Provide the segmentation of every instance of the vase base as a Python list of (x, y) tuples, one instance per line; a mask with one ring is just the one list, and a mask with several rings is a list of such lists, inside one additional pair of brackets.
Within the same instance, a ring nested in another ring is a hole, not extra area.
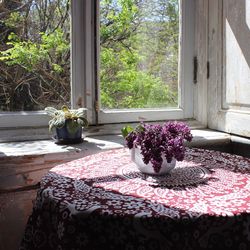
[(157, 172), (151, 173), (152, 172), (148, 173), (150, 172), (145, 172), (141, 170), (138, 168), (142, 174), (149, 176), (155, 177), (162, 176), (171, 176), (171, 170), (167, 172), (161, 173), (155, 173)]

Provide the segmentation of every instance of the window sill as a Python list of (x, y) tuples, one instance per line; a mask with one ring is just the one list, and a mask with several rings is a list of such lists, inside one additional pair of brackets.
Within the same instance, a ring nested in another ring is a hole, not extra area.
[[(32, 125), (29, 127), (0, 127), (0, 143), (5, 142), (19, 142), (28, 141), (47, 140), (51, 139), (52, 135), (48, 130), (48, 126), (43, 127), (33, 126)], [(84, 131), (84, 135), (89, 137), (103, 135), (116, 135), (121, 133), (121, 128), (126, 125), (130, 125), (134, 127), (139, 123), (119, 123), (113, 124), (97, 125), (89, 126), (87, 130)], [(192, 129), (203, 129), (204, 125), (197, 121), (192, 119), (184, 120), (189, 126)], [(150, 123), (162, 123), (158, 121), (156, 122), (147, 122)]]
[[(122, 135), (97, 135), (93, 136), (89, 136), (85, 137), (83, 143), (70, 145), (59, 145), (55, 144), (53, 140), (49, 139), (43, 140), (38, 140), (18, 142), (6, 142), (0, 143), (0, 155), (1, 159), (7, 158), (11, 160), (11, 158), (20, 157), (33, 157), (50, 155), (50, 157), (55, 154), (55, 158), (60, 155), (60, 159), (58, 161), (65, 159), (74, 158), (74, 154), (79, 157), (98, 152), (99, 151), (116, 148), (124, 147), (124, 141)], [(211, 130), (207, 129), (192, 129), (193, 139), (191, 143), (187, 144), (192, 147), (210, 146), (223, 145), (230, 143), (231, 136), (225, 133)], [(2, 164), (0, 162), (0, 167)]]

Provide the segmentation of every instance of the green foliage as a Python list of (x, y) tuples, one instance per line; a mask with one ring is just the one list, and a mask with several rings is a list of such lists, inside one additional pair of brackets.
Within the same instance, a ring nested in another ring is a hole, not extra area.
[(50, 54), (54, 53), (57, 56), (61, 55), (67, 51), (69, 50), (70, 46), (68, 42), (64, 37), (64, 34), (62, 30), (61, 29), (57, 29), (52, 33), (48, 34), (44, 33), (40, 33), (41, 35), (41, 42), (40, 46), (42, 50), (46, 51), (47, 54), (52, 53)]
[(41, 110), (48, 106), (60, 107), (65, 103), (69, 104), (70, 100), (70, 20), (69, 16), (70, 8), (70, 0), (38, 0), (34, 1), (22, 0), (8, 0), (4, 6), (0, 11), (1, 16), (0, 25), (0, 110), (4, 111)]
[(85, 113), (86, 109), (84, 108), (80, 108), (76, 110), (69, 110), (67, 106), (63, 105), (61, 109), (62, 110), (58, 110), (53, 107), (46, 107), (45, 110), (50, 117), (52, 118), (49, 122), (49, 131), (50, 131), (54, 128), (62, 128), (66, 123), (67, 129), (71, 134), (73, 134), (77, 131), (79, 127), (83, 127), (84, 128), (88, 127), (88, 122), (86, 118), (85, 117)]
[[(125, 108), (152, 108), (177, 106), (178, 80), (179, 7), (178, 9), (178, 0), (159, 0), (155, 1), (135, 0), (100, 0), (100, 66), (101, 100), (102, 108), (116, 109)], [(10, 10), (0, 23), (0, 94), (0, 110), (37, 110), (49, 105), (59, 107), (64, 103), (68, 103), (70, 99), (70, 45), (69, 0), (56, 0), (46, 1), (46, 6), (43, 0), (37, 0), (18, 12)], [(9, 6), (18, 4), (23, 5), (27, 0), (15, 1), (11, 0)], [(64, 120), (57, 119), (58, 127)], [(86, 122), (79, 117), (79, 124)]]
[(59, 73), (63, 71), (62, 67), (58, 64), (52, 62), (53, 56), (60, 56), (68, 50), (69, 50), (69, 45), (67, 41), (63, 37), (63, 33), (60, 29), (56, 29), (54, 33), (50, 34), (40, 33), (41, 39), (40, 43), (33, 42), (29, 40), (30, 41), (21, 41), (15, 33), (11, 33), (8, 38), (9, 42), (6, 44), (10, 46), (10, 48), (4, 51), (0, 51), (0, 61), (5, 61), (7, 65), (19, 65), (24, 68), (28, 71), (35, 71), (39, 67), (48, 61), (51, 65), (51, 70), (57, 73)]
[(24, 21), (24, 17), (19, 13), (18, 12), (14, 12), (12, 13), (11, 13), (9, 17), (4, 21), (5, 25), (11, 28), (16, 28), (17, 25), (21, 25)]
[(134, 131), (133, 127), (132, 127), (128, 125), (126, 126), (121, 129), (122, 135), (125, 139), (129, 133), (133, 131)]
[(124, 126), (121, 130), (122, 135), (125, 139), (131, 132), (137, 132), (139, 133), (145, 130), (145, 127), (141, 124), (137, 125), (134, 129), (132, 126), (128, 125)]
[[(102, 107), (107, 108), (152, 108), (172, 106), (177, 106), (178, 102), (178, 41), (179, 37), (178, 0), (153, 2), (129, 0), (121, 1), (101, 0), (101, 26), (100, 30), (101, 38), (101, 70), (100, 74), (101, 90), (101, 99)], [(156, 13), (152, 12), (156, 8)]]
[(37, 44), (33, 43), (30, 41), (20, 41), (17, 36), (13, 33), (9, 36), (9, 37), (10, 42), (6, 43), (12, 47), (6, 50), (7, 51), (2, 51), (0, 54), (0, 59), (1, 61), (5, 61), (7, 65), (20, 65), (29, 71), (32, 71), (35, 66), (42, 60), (46, 58), (43, 58), (47, 55), (43, 53), (45, 51), (40, 50), (39, 46)]

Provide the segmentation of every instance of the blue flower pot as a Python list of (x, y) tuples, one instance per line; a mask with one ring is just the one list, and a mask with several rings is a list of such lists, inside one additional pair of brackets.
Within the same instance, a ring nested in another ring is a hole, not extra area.
[(77, 131), (74, 133), (70, 133), (67, 128), (67, 123), (68, 121), (66, 119), (65, 125), (61, 128), (56, 128), (56, 137), (55, 135), (56, 144), (70, 144), (81, 143), (83, 141), (82, 136), (82, 127), (79, 127)]

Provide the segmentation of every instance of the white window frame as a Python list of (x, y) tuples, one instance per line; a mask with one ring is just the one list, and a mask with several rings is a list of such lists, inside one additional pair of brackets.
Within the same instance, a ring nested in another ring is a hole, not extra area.
[[(98, 113), (98, 124), (105, 124), (121, 122), (128, 122), (149, 121), (155, 121), (175, 119), (182, 119), (193, 118), (194, 114), (193, 109), (193, 66), (195, 31), (195, 0), (180, 0), (180, 31), (179, 74), (179, 85), (178, 102), (179, 104), (177, 108), (168, 108), (146, 109), (137, 109), (107, 110), (100, 109)], [(98, 107), (100, 107), (100, 87), (98, 76), (97, 77), (97, 96)], [(99, 37), (99, 22), (97, 19), (97, 37)], [(97, 40), (97, 57), (100, 49), (99, 46), (99, 40)], [(97, 73), (99, 67), (99, 63), (97, 63)], [(99, 7), (97, 4), (97, 12)]]
[[(101, 124), (127, 122), (134, 122), (143, 120), (150, 121), (177, 119), (185, 119), (194, 117), (193, 104), (194, 97), (193, 92), (193, 62), (195, 38), (194, 32), (195, 14), (195, 0), (180, 0), (182, 22), (181, 23), (179, 75), (180, 92), (179, 93), (179, 107), (168, 109), (140, 109), (118, 110), (112, 110), (108, 111), (100, 110), (96, 112), (98, 104), (95, 100), (99, 100), (99, 88), (96, 88), (96, 83), (99, 81), (97, 72), (99, 67), (96, 59), (98, 55), (98, 32), (97, 25), (98, 19), (96, 13), (98, 6), (99, 0), (83, 0), (81, 1), (72, 1), (71, 4), (71, 102), (72, 108), (76, 108), (80, 106), (88, 108), (87, 117), (91, 124)], [(0, 112), (0, 128), (35, 127), (43, 127), (47, 126), (49, 118), (44, 111), (24, 111), (20, 112)]]
[[(85, 38), (84, 28), (83, 23), (85, 23), (84, 15), (82, 10), (85, 10), (86, 13), (85, 1), (76, 1), (72, 0), (71, 3), (71, 84), (71, 106), (74, 108), (85, 105), (83, 95), (84, 97), (85, 89), (84, 83), (85, 81), (85, 71), (83, 71), (84, 65), (86, 61), (84, 55), (85, 51), (83, 42), (82, 42)], [(32, 111), (10, 112), (0, 112), (0, 129), (11, 129), (27, 127), (47, 127), (49, 119), (45, 111)]]

